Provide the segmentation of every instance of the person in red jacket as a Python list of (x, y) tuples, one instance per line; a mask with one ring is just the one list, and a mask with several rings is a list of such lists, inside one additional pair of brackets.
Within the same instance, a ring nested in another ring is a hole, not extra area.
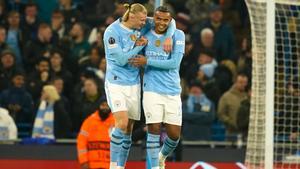
[(114, 126), (114, 119), (110, 109), (104, 96), (103, 99), (100, 103), (98, 110), (89, 116), (83, 123), (77, 138), (77, 148), (78, 158), (81, 168), (82, 169), (109, 169), (110, 159), (110, 134), (111, 130)]

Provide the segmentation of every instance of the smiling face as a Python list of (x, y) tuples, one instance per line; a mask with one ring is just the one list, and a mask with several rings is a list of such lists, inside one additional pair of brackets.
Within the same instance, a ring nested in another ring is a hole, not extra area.
[(169, 24), (170, 23), (172, 18), (171, 19), (171, 14), (168, 12), (166, 12), (156, 11), (154, 15), (155, 31), (156, 33), (161, 34), (165, 32), (166, 32), (167, 29)]
[(129, 16), (132, 24), (132, 28), (136, 29), (140, 29), (146, 24), (146, 20), (147, 14), (144, 12), (139, 12), (135, 14), (130, 13)]

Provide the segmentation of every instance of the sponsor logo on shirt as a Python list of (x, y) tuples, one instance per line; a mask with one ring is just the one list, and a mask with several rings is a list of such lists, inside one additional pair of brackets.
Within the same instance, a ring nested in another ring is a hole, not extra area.
[(185, 42), (183, 41), (176, 41), (176, 45), (184, 45)]
[(160, 60), (164, 60), (168, 58), (167, 57), (170, 55), (165, 52), (161, 52), (151, 51), (147, 51), (145, 52), (146, 56), (150, 57), (154, 59)]

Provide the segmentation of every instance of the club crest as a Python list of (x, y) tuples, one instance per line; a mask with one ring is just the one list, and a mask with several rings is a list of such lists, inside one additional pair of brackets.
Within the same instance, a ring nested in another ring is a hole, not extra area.
[(137, 40), (137, 36), (135, 34), (131, 34), (130, 37), (130, 38), (132, 41), (136, 41)]
[(160, 40), (156, 40), (155, 42), (155, 46), (158, 47), (160, 46), (161, 42)]

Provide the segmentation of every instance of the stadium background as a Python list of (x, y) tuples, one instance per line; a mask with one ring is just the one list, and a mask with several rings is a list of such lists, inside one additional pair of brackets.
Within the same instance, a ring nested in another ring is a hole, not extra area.
[[(48, 164), (44, 161), (33, 161), (32, 165), (49, 165), (53, 161), (57, 167), (61, 165), (60, 160), (68, 160), (63, 168), (78, 166), (76, 162), (75, 139), (79, 128), (83, 120), (94, 111), (98, 100), (104, 95), (103, 82), (103, 74), (105, 70), (105, 63), (102, 39), (102, 34), (106, 26), (121, 16), (125, 9), (121, 5), (126, 1), (96, 0), (36, 0), (32, 1), (14, 0), (0, 0), (0, 24), (6, 31), (6, 36), (0, 43), (1, 58), (8, 54), (15, 58), (11, 66), (7, 65), (1, 60), (0, 69), (0, 106), (8, 109), (14, 118), (18, 129), (18, 139), (13, 142), (4, 142), (0, 146), (0, 164), (6, 168), (11, 168), (13, 164), (25, 166), (31, 162), (11, 160), (50, 160)], [(182, 97), (184, 102), (188, 99), (190, 86), (200, 82), (203, 91), (214, 104), (216, 108), (211, 114), (202, 116), (203, 122), (199, 122), (201, 129), (185, 128), (184, 133), (191, 133), (199, 137), (187, 139), (183, 136), (182, 143), (180, 147), (169, 161), (186, 161), (190, 165), (198, 161), (229, 163), (242, 162), (244, 158), (244, 152), (245, 128), (239, 128), (231, 134), (226, 133), (226, 124), (219, 118), (218, 105), (220, 97), (233, 86), (237, 75), (242, 72), (249, 78), (248, 85), (251, 81), (251, 66), (250, 25), (246, 6), (244, 1), (221, 0), (170, 0), (165, 2), (170, 8), (177, 23), (177, 28), (182, 29), (186, 35), (186, 52), (181, 65), (181, 72), (183, 92)], [(32, 126), (40, 98), (42, 86), (48, 83), (52, 83), (57, 87), (62, 97), (62, 102), (69, 117), (65, 123), (73, 126), (59, 126), (68, 130), (64, 133), (60, 133), (54, 145), (33, 146), (24, 139), (31, 136)], [(16, 101), (12, 98), (6, 99), (14, 93), (11, 80), (18, 73), (24, 74), (25, 78), (24, 86), (26, 93), (19, 96), (29, 95), (32, 101), (26, 104), (24, 100), (17, 103), (29, 109), (29, 111), (16, 111), (4, 100)], [(131, 162), (144, 160), (144, 125), (141, 121), (136, 127), (134, 138), (136, 142), (130, 157)], [(87, 78), (95, 79), (96, 91), (91, 89), (90, 93), (84, 91), (83, 81)], [(139, 2), (146, 5), (150, 17), (154, 8), (154, 1), (145, 1), (129, 1), (129, 3)], [(36, 65), (42, 62), (44, 57), (49, 60), (45, 70), (35, 69)], [(54, 70), (58, 67), (54, 62), (55, 55), (59, 55), (62, 59), (62, 70)], [(210, 28), (215, 36), (200, 37), (203, 28)], [(220, 17), (211, 15), (219, 12), (223, 13), (217, 26), (211, 24), (211, 20)], [(208, 55), (208, 59), (202, 63), (200, 55)], [(47, 78), (42, 75), (44, 71), (48, 73)], [(51, 28), (51, 32), (45, 31), (47, 27)], [(90, 99), (89, 94), (93, 95), (94, 99)], [(245, 93), (249, 88), (249, 84), (245, 89)], [(34, 18), (32, 23), (30, 18)]]

